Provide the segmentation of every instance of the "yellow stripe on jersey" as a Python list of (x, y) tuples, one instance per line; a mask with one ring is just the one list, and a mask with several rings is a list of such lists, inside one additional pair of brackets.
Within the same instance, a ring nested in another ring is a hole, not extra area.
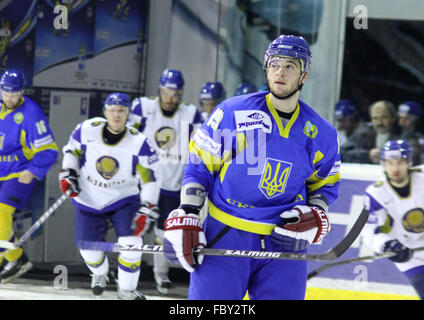
[(147, 183), (153, 181), (154, 181), (152, 174), (151, 175), (152, 171), (151, 170), (142, 166), (138, 163), (136, 167), (136, 169), (140, 176), (143, 182), (143, 183)]
[(296, 108), (292, 116), (286, 126), (284, 127), (282, 123), (281, 119), (272, 103), (270, 98), (272, 94), (268, 94), (266, 97), (266, 102), (267, 106), (273, 117), (279, 129), (280, 136), (284, 138), (289, 138), (289, 134), (290, 130), (294, 123), (297, 119), (300, 111), (300, 104), (298, 103)]
[(209, 152), (204, 150), (197, 146), (197, 145), (192, 139), (189, 144), (189, 152), (191, 152), (199, 157), (210, 172), (218, 172), (220, 169), (223, 162), (223, 160), (216, 156), (214, 156), (210, 153)]
[(57, 151), (59, 150), (57, 144), (54, 142), (44, 145), (39, 148), (36, 148), (31, 144), (29, 148), (26, 144), (26, 135), (27, 135), (25, 130), (21, 130), (20, 142), (22, 149), (24, 155), (27, 160), (32, 160), (35, 155), (40, 152), (47, 150), (53, 150)]
[(0, 177), (0, 181), (4, 181), (16, 178), (20, 178), (19, 177), (21, 174), (21, 172), (16, 172), (18, 173), (12, 173), (6, 176)]
[[(220, 173), (220, 181), (222, 184), (226, 173), (229, 166), (232, 162), (233, 158), (229, 157), (231, 156), (231, 152), (227, 151), (224, 155), (223, 160), (223, 164)], [(236, 139), (237, 143), (236, 148), (237, 148), (236, 152), (237, 152), (236, 156), (241, 153), (241, 152), (247, 148), (247, 141), (244, 132), (241, 132), (236, 134)]]
[(324, 179), (320, 178), (316, 175), (318, 171), (315, 171), (312, 176), (307, 180), (309, 181), (313, 181), (313, 183), (309, 184), (306, 185), (308, 189), (309, 193), (319, 189), (324, 186), (327, 185), (331, 186), (336, 184), (340, 179), (340, 173), (330, 176)]
[(320, 151), (319, 150), (317, 151), (316, 152), (314, 156), (313, 162), (314, 166), (316, 164), (324, 158), (324, 154)]
[(25, 101), (23, 97), (21, 97), (21, 98), (17, 105), (14, 109), (10, 109), (6, 108), (5, 104), (3, 103), (1, 104), (0, 117), (1, 120), (4, 120), (6, 116), (14, 111), (22, 105)]
[(218, 208), (210, 201), (208, 201), (209, 209), (209, 214), (215, 219), (219, 221), (224, 224), (236, 229), (262, 235), (270, 235), (272, 231), (276, 226), (273, 224), (258, 222), (251, 221), (234, 216), (223, 211)]

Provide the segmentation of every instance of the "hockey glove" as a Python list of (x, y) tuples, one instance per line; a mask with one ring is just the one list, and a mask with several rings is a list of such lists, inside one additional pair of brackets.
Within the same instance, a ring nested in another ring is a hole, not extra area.
[(284, 212), (280, 215), (281, 219), (274, 229), (271, 234), (271, 240), (277, 245), (285, 251), (304, 251), (310, 244), (319, 242), (330, 230), (330, 226), (328, 218), (324, 210), (315, 206), (298, 205), (289, 210)]
[(139, 209), (134, 218), (131, 226), (134, 231), (134, 235), (138, 236), (142, 236), (151, 230), (159, 217), (159, 208), (155, 205), (145, 202)]
[(385, 242), (383, 249), (383, 252), (389, 252), (398, 253), (394, 256), (387, 258), (394, 262), (400, 263), (409, 261), (412, 258), (413, 254), (413, 250), (410, 249), (406, 247), (400, 242), (396, 239)]
[(81, 192), (78, 181), (78, 177), (77, 172), (73, 169), (63, 169), (59, 171), (59, 180), (62, 193), (66, 193), (69, 189), (71, 192), (68, 197), (76, 197)]
[(193, 272), (195, 267), (201, 264), (203, 260), (203, 255), (193, 254), (193, 250), (197, 248), (206, 247), (206, 240), (201, 221), (198, 215), (194, 214), (188, 214), (182, 209), (174, 209), (169, 215), (165, 223), (165, 227), (163, 249), (165, 257), (172, 263), (180, 264), (184, 269), (190, 272)]

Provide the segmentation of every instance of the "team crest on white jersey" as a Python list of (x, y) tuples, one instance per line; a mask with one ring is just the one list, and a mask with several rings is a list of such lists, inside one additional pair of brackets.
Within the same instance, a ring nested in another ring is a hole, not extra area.
[(275, 159), (267, 158), (259, 184), (259, 188), (262, 193), (269, 199), (276, 197), (284, 193), (289, 175), (291, 170), (292, 165), (291, 163)]
[(155, 140), (157, 144), (160, 148), (165, 150), (169, 149), (175, 145), (176, 141), (176, 132), (173, 128), (169, 127), (161, 127), (156, 131), (155, 136)]
[(110, 179), (118, 172), (119, 168), (119, 163), (115, 158), (108, 156), (101, 156), (96, 162), (96, 167), (99, 174), (105, 179)]
[(257, 110), (240, 110), (240, 111), (234, 111), (237, 131), (243, 131), (257, 129), (262, 129), (266, 133), (271, 133), (272, 127), (272, 122), (270, 117), (265, 112)]
[(403, 217), (402, 220), (402, 224), (405, 229), (410, 232), (415, 233), (419, 233), (424, 232), (424, 211), (420, 208), (414, 208), (406, 213)]

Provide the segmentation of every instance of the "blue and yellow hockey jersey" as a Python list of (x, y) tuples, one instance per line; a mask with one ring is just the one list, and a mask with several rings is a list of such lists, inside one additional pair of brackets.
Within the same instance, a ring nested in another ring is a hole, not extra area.
[(47, 172), (57, 159), (58, 153), (58, 149), (53, 134), (41, 109), (37, 104), (27, 97), (22, 97), (18, 107), (12, 110), (7, 109), (1, 101), (0, 120), (0, 181), (4, 181), (19, 177), (20, 173), (24, 170), (29, 170), (38, 180), (42, 180), (45, 176)]
[(208, 193), (210, 215), (225, 224), (235, 228), (268, 236), (279, 221), (281, 213), (298, 204), (305, 204), (310, 199), (318, 196), (325, 198), (329, 205), (336, 199), (340, 178), (340, 157), (336, 129), (309, 106), (300, 100), (290, 120), (284, 124), (271, 102), (269, 92), (260, 92), (231, 98), (218, 105), (190, 142), (190, 162), (186, 165), (183, 184), (197, 182), (204, 186)]

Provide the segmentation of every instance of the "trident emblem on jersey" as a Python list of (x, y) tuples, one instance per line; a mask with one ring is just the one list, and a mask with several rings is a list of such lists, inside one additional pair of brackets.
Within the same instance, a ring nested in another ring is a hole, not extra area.
[(269, 199), (280, 195), (284, 193), (288, 177), (289, 177), (292, 165), (292, 164), (284, 161), (268, 158), (267, 159), (264, 168), (262, 176), (258, 187), (265, 196)]

